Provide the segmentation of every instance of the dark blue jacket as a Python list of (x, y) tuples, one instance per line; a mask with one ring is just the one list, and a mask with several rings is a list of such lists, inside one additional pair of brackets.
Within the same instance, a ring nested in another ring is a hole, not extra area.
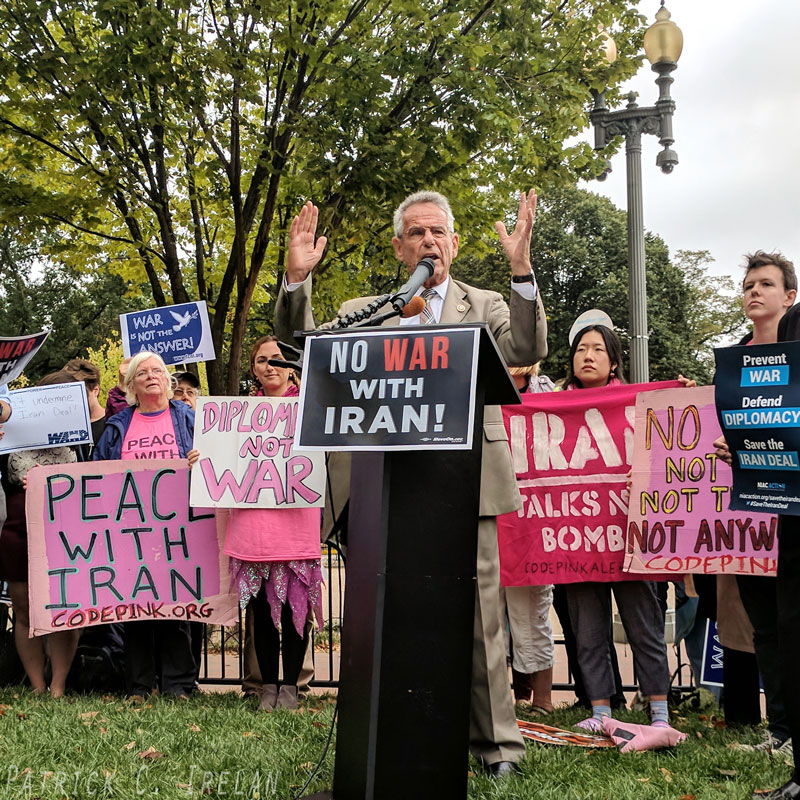
[[(105, 429), (93, 452), (93, 460), (116, 460), (121, 457), (123, 440), (131, 423), (135, 407), (130, 406), (108, 419)], [(169, 400), (169, 406), (175, 432), (177, 446), (181, 457), (186, 458), (188, 451), (192, 449), (195, 413), (186, 403)]]

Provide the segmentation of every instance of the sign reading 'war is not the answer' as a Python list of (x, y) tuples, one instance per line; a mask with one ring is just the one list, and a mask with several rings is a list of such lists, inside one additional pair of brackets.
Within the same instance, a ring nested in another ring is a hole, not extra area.
[(799, 515), (800, 511), (800, 377), (797, 372), (800, 361), (800, 341), (771, 344), (742, 346), (715, 349), (717, 394), (717, 409), (725, 437), (733, 456), (733, 490), (731, 496), (731, 508), (745, 511)]
[(775, 575), (777, 558), (777, 518), (763, 513), (729, 510), (732, 476), (730, 467), (716, 456), (713, 442), (721, 435), (716, 413), (714, 386), (649, 392), (638, 395), (636, 404), (634, 460), (628, 526), (628, 552), (624, 568), (635, 573), (725, 573)]
[(472, 444), (479, 329), (431, 326), (409, 330), (401, 328), (327, 333), (308, 337), (305, 352), (298, 444), (299, 449), (319, 450), (332, 449), (346, 451), (444, 449), (469, 449)]
[(30, 627), (32, 636), (105, 623), (145, 620), (189, 620), (228, 625), (238, 620), (237, 597), (231, 593), (228, 561), (212, 510), (189, 507), (188, 468), (184, 460), (161, 460), (142, 463), (111, 461), (38, 467), (29, 472), (26, 505), (29, 546)]
[(121, 334), (124, 356), (129, 357), (141, 351), (150, 351), (160, 355), (167, 365), (215, 360), (215, 353), (205, 300), (127, 313), (120, 315)]
[(637, 394), (661, 386), (676, 386), (676, 382), (656, 384), (633, 384), (555, 393), (522, 395), (523, 405), (502, 407), (523, 508), (498, 517), (501, 581), (504, 586), (625, 580), (624, 567), (627, 510), (626, 477), (633, 455), (634, 402)]
[(325, 472), (324, 454), (316, 452), (295, 452), (293, 447), (298, 410), (298, 397), (200, 397), (197, 403), (193, 445), (201, 455), (191, 474), (191, 503), (200, 506), (236, 508), (260, 507), (264, 508), (319, 507), (324, 506)]

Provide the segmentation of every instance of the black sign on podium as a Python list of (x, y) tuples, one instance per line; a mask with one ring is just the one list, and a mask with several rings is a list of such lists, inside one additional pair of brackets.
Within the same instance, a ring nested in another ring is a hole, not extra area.
[(315, 336), (308, 340), (304, 357), (304, 373), (314, 379), (303, 381), (298, 422), (299, 448), (316, 450), (379, 451), (441, 448), (446, 449), (470, 449), (472, 445), (476, 373), (478, 362), (479, 331), (475, 328), (439, 327), (435, 331), (416, 327), (412, 328), (378, 329), (345, 334)]
[[(325, 332), (310, 336), (306, 348), (299, 446), (352, 451), (347, 577), (342, 638), (338, 728), (333, 792), (317, 796), (345, 800), (463, 800), (467, 795), (470, 691), (476, 584), (476, 557), (484, 406), (521, 402), (494, 340), (484, 324), (455, 326), (438, 325)], [(406, 350), (405, 362), (387, 361), (388, 355)]]

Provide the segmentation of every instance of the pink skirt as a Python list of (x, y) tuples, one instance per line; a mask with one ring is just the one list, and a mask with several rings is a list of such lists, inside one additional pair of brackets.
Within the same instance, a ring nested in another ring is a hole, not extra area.
[(322, 575), (320, 559), (302, 559), (287, 561), (245, 561), (230, 557), (232, 584), (237, 586), (240, 606), (243, 610), (253, 597), (257, 596), (263, 584), (275, 628), (279, 629), (282, 607), (287, 601), (291, 609), (294, 626), (299, 636), (303, 636), (307, 619), (312, 612), (319, 629), (323, 626), (322, 602), (321, 597)]

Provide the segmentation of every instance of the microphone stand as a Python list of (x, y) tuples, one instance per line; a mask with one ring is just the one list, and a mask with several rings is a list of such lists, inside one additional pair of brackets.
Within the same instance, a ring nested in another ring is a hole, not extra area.
[[(430, 257), (424, 257), (417, 265), (414, 273), (399, 292), (385, 294), (376, 298), (363, 308), (350, 313), (337, 322), (330, 330), (339, 330), (362, 323), (369, 325), (379, 324), (384, 320), (399, 314), (415, 293), (434, 273), (435, 267), (434, 259)], [(381, 316), (379, 321), (363, 322), (368, 318), (373, 316), (385, 303), (391, 303), (396, 311)]]
[(377, 316), (373, 316), (369, 318), (352, 325), (352, 327), (366, 327), (379, 326), (386, 320), (400, 315), (401, 311), (397, 309), (393, 309)]
[(376, 298), (361, 309), (349, 313), (342, 318), (333, 326), (331, 330), (338, 330), (349, 327), (361, 322), (376, 313), (377, 310), (391, 300), (393, 296), (390, 292)]

